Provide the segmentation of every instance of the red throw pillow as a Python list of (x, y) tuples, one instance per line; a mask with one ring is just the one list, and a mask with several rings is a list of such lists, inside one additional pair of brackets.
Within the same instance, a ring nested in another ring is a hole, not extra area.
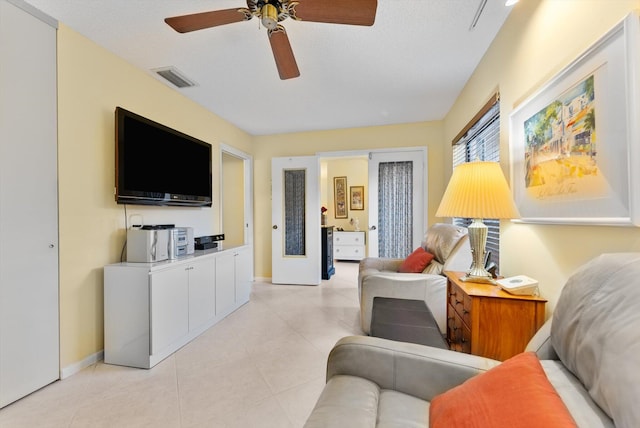
[(539, 361), (534, 352), (525, 352), (508, 359), (500, 365), (468, 380), (462, 384), (433, 398), (430, 404), (430, 428), (446, 427), (451, 428), (462, 427), (521, 428), (578, 427), (554, 388), (549, 382)]
[(434, 259), (434, 255), (430, 253), (425, 251), (423, 247), (419, 247), (415, 250), (403, 261), (398, 270), (398, 272), (407, 273), (421, 273), (429, 264)]

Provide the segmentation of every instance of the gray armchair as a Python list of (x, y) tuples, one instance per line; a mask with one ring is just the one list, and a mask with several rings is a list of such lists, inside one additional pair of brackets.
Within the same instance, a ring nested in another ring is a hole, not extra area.
[(424, 300), (432, 313), (442, 333), (446, 333), (446, 279), (442, 274), (445, 270), (464, 271), (468, 270), (472, 261), (472, 257), (467, 234), (467, 229), (449, 224), (437, 223), (429, 227), (421, 246), (436, 257), (422, 273), (399, 273), (398, 269), (404, 259), (386, 258), (366, 258), (360, 261), (358, 281), (359, 290), (361, 327), (365, 334), (369, 334), (370, 330), (373, 302), (374, 297), (382, 297)]
[[(640, 358), (640, 253), (603, 254), (582, 267), (569, 279), (564, 287), (552, 317), (537, 333), (526, 349), (536, 353), (546, 377), (579, 427), (640, 427)], [(341, 339), (330, 353), (327, 365), (327, 383), (304, 428), (400, 426), (429, 427), (429, 406), (434, 397), (499, 364), (496, 360), (431, 347), (364, 336), (352, 336)], [(531, 408), (536, 409), (536, 402), (530, 402)]]

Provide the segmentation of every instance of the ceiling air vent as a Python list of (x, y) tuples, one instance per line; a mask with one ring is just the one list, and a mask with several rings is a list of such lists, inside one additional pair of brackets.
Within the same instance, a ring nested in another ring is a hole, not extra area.
[(197, 86), (197, 83), (190, 79), (185, 76), (184, 74), (174, 67), (164, 67), (151, 70), (153, 71), (165, 79), (170, 82), (175, 86), (179, 88), (183, 88)]

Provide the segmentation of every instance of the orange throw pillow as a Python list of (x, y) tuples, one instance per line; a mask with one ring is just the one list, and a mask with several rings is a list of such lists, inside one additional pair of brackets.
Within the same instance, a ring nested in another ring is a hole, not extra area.
[(423, 247), (419, 247), (415, 250), (403, 261), (398, 270), (398, 272), (407, 273), (421, 273), (429, 264), (434, 259), (434, 255), (430, 253), (425, 251)]
[(430, 404), (430, 428), (444, 427), (451, 428), (462, 427), (521, 428), (578, 427), (558, 394), (548, 380), (534, 352), (525, 352), (508, 359), (500, 365), (468, 380), (462, 384), (434, 398)]

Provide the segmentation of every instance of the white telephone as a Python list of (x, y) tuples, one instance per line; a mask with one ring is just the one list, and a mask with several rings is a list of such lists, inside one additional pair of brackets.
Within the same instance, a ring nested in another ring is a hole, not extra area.
[(505, 291), (515, 295), (530, 295), (539, 296), (538, 281), (524, 275), (515, 276), (496, 280), (496, 283)]

